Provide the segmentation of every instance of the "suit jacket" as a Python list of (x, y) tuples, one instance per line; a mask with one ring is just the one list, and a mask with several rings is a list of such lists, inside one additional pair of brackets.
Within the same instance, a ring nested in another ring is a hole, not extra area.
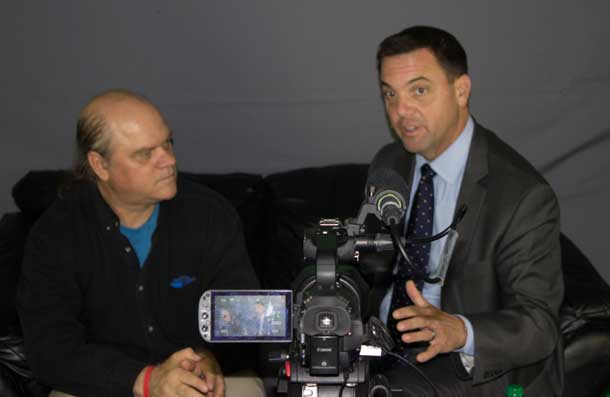
[(246, 323), (245, 330), (246, 335), (251, 336), (273, 336), (273, 318), (269, 315), (265, 315), (261, 318), (255, 315), (251, 316)]
[[(558, 202), (552, 189), (532, 165), (490, 131), (476, 124), (455, 211), (465, 204), (469, 210), (457, 229), (459, 235), (448, 270), (441, 297), (441, 309), (449, 313), (462, 314), (472, 322), (475, 338), (475, 366), (471, 372), (473, 389), (472, 395), (493, 395), (510, 383), (517, 383), (525, 387), (525, 395), (547, 396), (561, 395), (563, 380), (563, 352), (559, 328), (558, 311), (563, 298), (563, 290), (559, 238), (560, 231)], [(399, 172), (410, 186), (414, 172), (415, 157), (404, 149), (399, 141), (382, 148), (373, 161), (371, 170), (381, 164)]]

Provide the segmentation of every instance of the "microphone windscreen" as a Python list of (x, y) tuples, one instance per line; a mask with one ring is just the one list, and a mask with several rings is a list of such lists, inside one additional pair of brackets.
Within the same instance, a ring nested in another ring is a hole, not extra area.
[(408, 200), (410, 190), (409, 185), (411, 175), (407, 175), (410, 169), (409, 165), (413, 160), (412, 156), (406, 152), (401, 144), (393, 143), (385, 146), (376, 154), (371, 163), (369, 168), (367, 180), (365, 187), (365, 198), (370, 197), (370, 187), (375, 185), (376, 191), (387, 189), (395, 190), (401, 194)]
[(365, 196), (368, 197), (372, 194), (376, 194), (383, 190), (393, 190), (400, 194), (403, 198), (406, 206), (409, 195), (408, 185), (402, 176), (392, 169), (383, 167), (381, 168), (372, 169), (367, 178), (365, 189)]

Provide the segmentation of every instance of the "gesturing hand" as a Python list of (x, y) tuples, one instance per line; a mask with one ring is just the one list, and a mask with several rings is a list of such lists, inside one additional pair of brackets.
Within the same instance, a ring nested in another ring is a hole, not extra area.
[(406, 291), (414, 305), (402, 307), (394, 311), (391, 315), (398, 321), (396, 327), (398, 331), (404, 332), (401, 336), (401, 340), (406, 343), (429, 341), (429, 348), (416, 356), (417, 362), (426, 362), (440, 353), (449, 353), (465, 345), (467, 334), (466, 328), (461, 318), (442, 311), (428, 302), (417, 289), (414, 282), (410, 280), (406, 284)]

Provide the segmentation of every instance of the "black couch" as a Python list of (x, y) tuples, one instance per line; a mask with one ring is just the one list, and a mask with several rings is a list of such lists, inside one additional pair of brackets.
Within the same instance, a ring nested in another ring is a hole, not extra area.
[[(269, 175), (237, 174), (216, 175), (183, 173), (185, 177), (208, 186), (225, 196), (236, 208), (243, 222), (245, 236), (252, 262), (264, 288), (286, 288), (296, 277), (302, 266), (302, 241), (304, 228), (313, 226), (320, 217), (346, 218), (355, 216), (360, 206), (367, 166), (363, 164), (302, 169)], [(585, 256), (566, 236), (562, 235), (561, 242), (566, 294), (561, 311), (561, 326), (565, 344), (566, 382), (565, 396), (600, 397), (610, 390), (610, 289)], [(32, 224), (56, 197), (58, 188), (65, 180), (67, 173), (63, 171), (35, 171), (27, 174), (13, 187), (13, 197), (20, 211), (6, 214), (0, 219), (0, 382), (0, 396), (47, 396), (48, 389), (34, 380), (27, 366), (18, 319), (15, 310), (15, 288), (23, 252), (24, 241)], [(266, 364), (261, 354), (259, 371), (271, 378), (276, 368)]]

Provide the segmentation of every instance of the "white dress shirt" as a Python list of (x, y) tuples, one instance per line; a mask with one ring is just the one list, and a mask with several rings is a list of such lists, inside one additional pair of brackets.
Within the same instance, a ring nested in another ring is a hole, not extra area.
[[(469, 116), (466, 126), (458, 137), (444, 152), (430, 163), (424, 157), (418, 154), (415, 157), (415, 172), (411, 188), (409, 206), (405, 214), (405, 230), (408, 223), (408, 219), (411, 211), (411, 205), (421, 177), (421, 165), (428, 163), (437, 175), (433, 178), (434, 192), (433, 234), (437, 234), (450, 225), (453, 219), (468, 156), (474, 130), (474, 120)], [(457, 350), (460, 354), (464, 365), (469, 372), (473, 365), (474, 345), (474, 335), (471, 323), (465, 317), (458, 314), (465, 324), (467, 329), (467, 342), (462, 348)], [(430, 248), (430, 255), (428, 265), (429, 273), (434, 273), (439, 264), (447, 237), (446, 236), (438, 240), (432, 242)], [(434, 284), (424, 283), (422, 294), (426, 300), (436, 307), (440, 308), (442, 287), (440, 283)], [(391, 286), (382, 300), (380, 307), (380, 318), (387, 323), (392, 294), (393, 286)], [(393, 273), (397, 272), (396, 266)]]

